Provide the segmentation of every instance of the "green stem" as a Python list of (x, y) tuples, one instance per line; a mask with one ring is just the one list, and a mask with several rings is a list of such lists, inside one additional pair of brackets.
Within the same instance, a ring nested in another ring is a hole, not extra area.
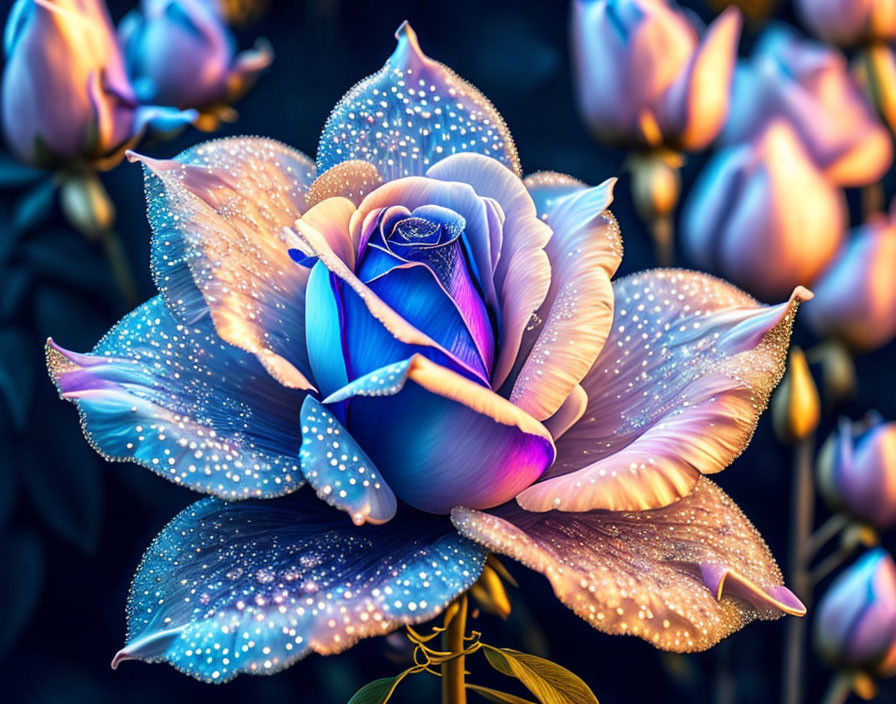
[(849, 697), (852, 690), (852, 678), (846, 674), (840, 673), (833, 677), (823, 698), (823, 704), (845, 704)]
[[(790, 583), (796, 595), (808, 605), (811, 600), (811, 588), (808, 570), (808, 562), (804, 554), (804, 547), (809, 540), (813, 523), (814, 489), (812, 461), (813, 451), (813, 436), (798, 440), (794, 450), (793, 482), (790, 536), (791, 540), (790, 549), (791, 566)], [(782, 704), (803, 704), (803, 659), (806, 625), (805, 618), (789, 618), (787, 624), (784, 657), (784, 672), (782, 688)]]
[(850, 558), (855, 550), (855, 544), (850, 545), (842, 545), (818, 565), (810, 574), (810, 584), (814, 587)]
[(119, 291), (124, 301), (129, 308), (135, 307), (138, 302), (138, 289), (120, 239), (115, 231), (111, 229), (104, 229), (99, 232), (99, 237)]
[(844, 513), (837, 513), (832, 516), (816, 530), (812, 534), (804, 545), (802, 552), (804, 561), (808, 564), (821, 548), (838, 535), (849, 525), (849, 519)]
[[(441, 667), (442, 677), (442, 704), (466, 704), (465, 669), (465, 656), (459, 656), (442, 663)], [(464, 638), (466, 626), (468, 604), (466, 593), (455, 602), (458, 606), (457, 610), (449, 609), (449, 615), (444, 625), (446, 629), (442, 635), (442, 651), (457, 653), (465, 651)]]

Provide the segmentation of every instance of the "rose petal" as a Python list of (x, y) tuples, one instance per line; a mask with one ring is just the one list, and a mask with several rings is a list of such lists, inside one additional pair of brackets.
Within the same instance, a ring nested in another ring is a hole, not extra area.
[(314, 166), (305, 156), (271, 140), (256, 138), (233, 138), (204, 143), (184, 152), (173, 160), (159, 161), (133, 154), (128, 157), (144, 163), (149, 217), (153, 229), (152, 266), (156, 285), (177, 318), (190, 325), (209, 313), (221, 338), (256, 355), (274, 377), (286, 385), (307, 389), (310, 372), (304, 341), (304, 289), (309, 271), (290, 262), (281, 229), (295, 220), (304, 208), (304, 192), (314, 177)]
[(311, 396), (306, 396), (301, 408), (302, 444), (300, 454), (303, 475), (322, 500), (348, 513), (357, 526), (364, 523), (381, 524), (391, 520), (395, 515), (397, 506), (394, 493), (380, 476), (372, 462), (340, 423), (330, 412)]
[(318, 147), (318, 168), (321, 173), (347, 160), (363, 160), (372, 163), (387, 182), (405, 176), (423, 174), (430, 165), (456, 152), (473, 152), (492, 157), (519, 173), (519, 162), (515, 146), (503, 120), (485, 96), (447, 67), (425, 56), (420, 49), (415, 33), (406, 22), (397, 31), (398, 46), (383, 68), (357, 85), (344, 96), (334, 109), (326, 123)]
[(762, 538), (734, 503), (714, 484), (702, 477), (690, 495), (670, 506), (652, 511), (568, 513), (562, 512), (530, 513), (512, 503), (488, 513), (458, 507), (451, 517), (460, 532), (495, 552), (510, 556), (548, 577), (558, 598), (597, 629), (612, 634), (636, 634), (661, 649), (679, 652), (703, 651), (756, 618), (772, 619), (784, 614), (803, 615), (806, 609), (783, 584), (781, 574)]
[(480, 198), (489, 198), (501, 207), (504, 217), (500, 252), (491, 252), (491, 260), (496, 263), (494, 271), (494, 286), (499, 301), (500, 323), (498, 356), (492, 374), (492, 385), (498, 389), (508, 375), (516, 358), (523, 332), (532, 315), (544, 301), (551, 279), (550, 261), (542, 252), (551, 237), (551, 229), (538, 216), (534, 203), (525, 186), (517, 175), (498, 162), (478, 154), (455, 154), (443, 160), (426, 171), (428, 177), (445, 181), (469, 184)]
[[(524, 361), (514, 380), (510, 400), (541, 421), (554, 414), (592, 366), (607, 338), (613, 318), (613, 290), (610, 281), (621, 261), (622, 251), (618, 225), (614, 217), (604, 210), (612, 199), (614, 179), (594, 188), (581, 187), (575, 192), (551, 198), (550, 206), (540, 213), (554, 233), (545, 250), (551, 262), (552, 275), (551, 286), (536, 320), (527, 330), (520, 348), (520, 356)], [(539, 189), (537, 182), (527, 181), (527, 185)]]
[(581, 383), (588, 396), (588, 407), (582, 419), (558, 441), (558, 459), (542, 481), (523, 492), (517, 499), (526, 510), (640, 510), (661, 507), (687, 495), (701, 473), (718, 472), (730, 464), (746, 446), (770, 394), (784, 370), (786, 350), (797, 304), (812, 295), (800, 288), (786, 304), (765, 307), (731, 285), (700, 273), (677, 270), (657, 270), (624, 278), (615, 284), (615, 316), (611, 335), (590, 372)]
[(688, 66), (669, 88), (660, 118), (663, 133), (678, 134), (677, 141), (684, 150), (703, 150), (719, 133), (728, 117), (732, 76), (734, 72), (742, 21), (740, 12), (735, 8), (729, 8), (718, 16), (708, 27)]
[(306, 207), (310, 208), (328, 198), (340, 196), (348, 199), (356, 206), (360, 204), (365, 196), (383, 183), (383, 178), (372, 164), (364, 161), (348, 161), (338, 164), (319, 176), (310, 186), (306, 195)]
[(133, 461), (178, 484), (226, 498), (267, 497), (290, 493), (303, 483), (298, 457), (300, 437), (296, 414), (303, 395), (274, 381), (253, 356), (220, 340), (208, 318), (189, 325), (181, 323), (167, 310), (160, 295), (132, 312), (113, 328), (90, 354), (75, 354), (48, 342), (47, 355), (49, 370), (63, 398), (73, 401), (79, 409), (88, 441), (107, 459)]
[(325, 399), (325, 403), (351, 400), (348, 429), (373, 460), (399, 498), (415, 507), (434, 513), (448, 513), (456, 504), (484, 508), (504, 503), (536, 479), (554, 459), (553, 442), (546, 428), (508, 401), (486, 388), (430, 361), (420, 354), (373, 372), (350, 383), (343, 389)]
[(159, 534), (143, 558), (132, 585), (129, 599), (127, 644), (115, 657), (113, 667), (128, 659), (168, 662), (178, 669), (206, 682), (224, 682), (241, 673), (269, 674), (282, 670), (312, 651), (322, 654), (340, 653), (363, 638), (385, 634), (401, 626), (429, 620), (474, 583), (484, 565), (485, 551), (455, 533), (448, 522), (406, 511), (384, 526), (352, 526), (343, 515), (303, 493), (271, 501), (229, 503), (210, 498), (185, 509)]

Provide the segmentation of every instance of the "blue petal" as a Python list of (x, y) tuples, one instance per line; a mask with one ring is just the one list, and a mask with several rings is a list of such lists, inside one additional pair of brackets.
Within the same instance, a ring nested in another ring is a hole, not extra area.
[(303, 440), (300, 455), (303, 474), (320, 498), (336, 508), (347, 511), (356, 525), (366, 523), (381, 524), (393, 519), (397, 506), (395, 495), (378, 473), (373, 463), (334, 416), (313, 397), (307, 395), (301, 409), (301, 419)]
[(381, 70), (363, 81), (346, 94), (333, 110), (323, 130), (318, 149), (318, 168), (321, 173), (344, 161), (361, 160), (371, 162), (387, 181), (410, 175), (423, 175), (429, 166), (456, 152), (475, 152), (491, 157), (520, 174), (517, 152), (505, 123), (490, 102), (476, 89), (445, 66), (425, 56), (421, 51), (414, 32), (406, 22), (397, 31), (398, 44), (395, 51)]
[(305, 336), (309, 360), (316, 386), (322, 394), (328, 394), (344, 385), (347, 380), (346, 364), (342, 338), (342, 322), (341, 305), (337, 289), (338, 284), (324, 264), (318, 261), (311, 270), (306, 289), (305, 324)]
[(390, 365), (356, 380), (326, 399), (325, 403), (351, 400), (348, 429), (373, 460), (399, 498), (417, 508), (434, 513), (447, 513), (455, 506), (482, 508), (497, 506), (511, 499), (535, 481), (554, 460), (554, 447), (547, 429), (523, 411), (492, 391), (426, 359), (420, 354), (409, 359)]
[(134, 580), (129, 601), (127, 646), (114, 658), (113, 666), (128, 658), (168, 662), (181, 671), (208, 682), (224, 682), (241, 673), (271, 674), (288, 666), (312, 651), (327, 655), (343, 651), (362, 638), (385, 634), (402, 625), (430, 620), (477, 579), (486, 555), (484, 550), (456, 533), (447, 521), (406, 510), (384, 526), (352, 526), (341, 512), (335, 511), (305, 493), (269, 501), (223, 502), (214, 498), (200, 501), (179, 514), (153, 542), (143, 559)]
[(271, 378), (253, 356), (220, 340), (209, 320), (202, 320), (193, 325), (181, 325), (167, 309), (160, 295), (135, 310), (110, 331), (90, 354), (76, 354), (49, 343), (47, 350), (49, 368), (63, 398), (73, 401), (79, 408), (87, 437), (99, 452), (110, 459), (132, 460), (169, 479), (190, 488), (228, 498), (269, 497), (291, 492), (303, 484), (298, 457), (300, 432), (297, 417), (303, 393), (284, 387)]

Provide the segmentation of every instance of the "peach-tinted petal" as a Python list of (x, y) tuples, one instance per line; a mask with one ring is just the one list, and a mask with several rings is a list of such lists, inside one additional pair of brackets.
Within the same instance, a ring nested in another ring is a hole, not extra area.
[(733, 74), (737, 55), (737, 47), (742, 23), (740, 14), (736, 8), (730, 7), (710, 24), (688, 66), (678, 77), (665, 96), (665, 109), (661, 115), (661, 123), (668, 119), (671, 125), (662, 127), (662, 131), (678, 135), (677, 141), (684, 150), (699, 150), (705, 148), (718, 134), (725, 122), (729, 109), (731, 79)]
[(662, 507), (688, 494), (701, 473), (717, 472), (728, 466), (747, 445), (770, 393), (783, 372), (787, 346), (797, 304), (812, 295), (802, 289), (795, 292), (788, 303), (766, 307), (725, 282), (699, 273), (679, 270), (657, 270), (627, 277), (615, 284), (615, 315), (611, 335), (597, 360), (581, 384), (588, 396), (588, 407), (582, 418), (558, 440), (558, 460), (541, 481), (520, 494), (518, 502), (531, 511), (582, 511), (594, 509), (641, 510)]
[[(609, 333), (613, 317), (613, 291), (610, 281), (621, 260), (622, 251), (618, 225), (606, 208), (611, 202), (614, 179), (594, 188), (581, 187), (575, 192), (553, 199), (540, 215), (553, 230), (553, 236), (545, 249), (551, 262), (552, 275), (550, 289), (535, 321), (526, 330), (520, 353), (523, 363), (514, 381), (509, 399), (541, 421), (556, 413), (568, 395), (591, 368)], [(527, 187), (537, 187), (536, 183), (527, 179)]]
[(451, 518), (462, 534), (499, 553), (512, 557), (548, 577), (558, 598), (594, 627), (607, 633), (636, 635), (664, 650), (687, 652), (705, 650), (754, 619), (775, 619), (785, 613), (800, 616), (806, 612), (803, 605), (783, 584), (781, 573), (760, 535), (729, 497), (707, 479), (701, 478), (690, 495), (668, 507), (643, 512), (530, 513), (510, 503), (489, 513), (456, 507)]
[(346, 161), (335, 166), (319, 176), (310, 185), (306, 194), (306, 207), (309, 208), (330, 197), (341, 196), (347, 198), (355, 205), (359, 205), (365, 196), (383, 183), (383, 178), (372, 164), (365, 161)]
[(314, 176), (314, 166), (305, 156), (271, 140), (258, 138), (233, 138), (202, 143), (171, 160), (156, 160), (132, 154), (129, 158), (141, 161), (145, 168), (149, 218), (153, 228), (152, 265), (155, 282), (173, 313), (188, 323), (210, 314), (222, 339), (256, 355), (274, 377), (288, 386), (308, 388), (310, 373), (304, 341), (304, 290), (309, 270), (291, 263), (281, 228), (292, 223), (304, 209), (304, 193)]

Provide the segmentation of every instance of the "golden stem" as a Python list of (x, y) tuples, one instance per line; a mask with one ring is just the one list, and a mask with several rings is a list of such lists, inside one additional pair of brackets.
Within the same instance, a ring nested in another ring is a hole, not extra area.
[[(462, 594), (455, 602), (457, 609), (448, 608), (444, 625), (446, 629), (442, 635), (442, 650), (453, 653), (463, 652), (465, 648), (464, 641), (468, 604), (466, 594)], [(442, 663), (441, 667), (442, 679), (442, 704), (466, 704), (465, 671), (465, 656), (459, 656)]]

